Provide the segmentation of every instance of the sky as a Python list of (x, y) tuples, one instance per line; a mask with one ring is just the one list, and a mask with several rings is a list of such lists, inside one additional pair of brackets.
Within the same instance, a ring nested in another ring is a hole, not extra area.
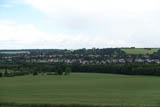
[(160, 46), (160, 0), (0, 0), (0, 49), (69, 49), (92, 48), (105, 48), (128, 47), (152, 47), (159, 48)]

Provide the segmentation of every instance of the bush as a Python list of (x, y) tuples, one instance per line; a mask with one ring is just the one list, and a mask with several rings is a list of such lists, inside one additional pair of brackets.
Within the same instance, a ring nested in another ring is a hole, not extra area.
[(38, 75), (38, 72), (33, 72), (34, 77), (35, 76)]
[(55, 75), (55, 74), (51, 72), (47, 72), (46, 74), (49, 75)]
[(4, 76), (3, 75), (0, 71), (0, 77)]
[(65, 74), (63, 75), (69, 75), (71, 72), (71, 68), (70, 67), (66, 67), (65, 70)]
[(10, 76), (9, 75), (8, 71), (6, 70), (5, 69), (4, 76), (6, 77)]
[(59, 67), (56, 69), (56, 70), (55, 74), (58, 75), (63, 75), (63, 69)]

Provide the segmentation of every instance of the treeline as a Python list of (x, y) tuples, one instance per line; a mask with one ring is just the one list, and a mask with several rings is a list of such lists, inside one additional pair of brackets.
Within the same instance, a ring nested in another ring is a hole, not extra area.
[(160, 65), (156, 64), (112, 64), (110, 65), (72, 65), (72, 72), (76, 72), (91, 73), (108, 73), (117, 74), (132, 75), (141, 75), (156, 76), (160, 76)]
[(160, 65), (158, 64), (117, 64), (99, 65), (89, 65), (73, 64), (67, 65), (69, 64), (65, 64), (41, 63), (18, 63), (14, 64), (8, 63), (4, 63), (6, 64), (0, 64), (0, 77), (4, 76), (6, 77), (19, 76), (26, 75), (30, 74), (37, 75), (40, 73), (50, 75), (67, 75), (71, 73), (69, 72), (74, 72), (91, 73), (109, 73), (116, 74), (133, 75), (145, 75), (156, 76), (160, 76)]
[[(12, 52), (17, 52), (17, 54), (21, 52), (22, 52), (21, 55), (25, 54), (36, 55), (52, 55), (57, 54), (61, 55), (72, 54), (78, 54), (82, 55), (80, 54), (86, 55), (90, 54), (95, 55), (106, 55), (106, 54), (110, 55), (114, 54), (118, 54), (121, 55), (126, 53), (120, 50), (122, 49), (118, 48), (103, 48), (101, 49), (97, 48), (87, 49), (83, 48), (83, 49), (72, 50), (62, 49), (34, 49), (18, 50), (0, 50), (0, 55), (11, 55), (9, 56), (13, 55)], [(6, 52), (10, 52), (10, 54), (6, 54)]]
[(35, 76), (41, 73), (41, 74), (52, 75), (69, 75), (70, 73), (71, 72), (72, 72), (70, 65), (62, 64), (52, 64), (36, 63), (31, 63), (15, 64), (7, 63), (9, 64), (4, 63), (6, 64), (0, 64), (0, 77), (9, 77), (20, 76), (27, 75), (31, 74)]

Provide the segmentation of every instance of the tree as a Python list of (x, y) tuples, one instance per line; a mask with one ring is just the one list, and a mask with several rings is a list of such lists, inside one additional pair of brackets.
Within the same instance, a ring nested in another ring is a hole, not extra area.
[(4, 76), (3, 75), (0, 71), (0, 77)]
[(63, 75), (63, 69), (60, 67), (59, 66), (56, 70), (55, 74), (58, 75)]
[(34, 77), (35, 76), (38, 75), (38, 72), (34, 71), (36, 72), (33, 72)]
[(10, 76), (8, 75), (10, 74), (6, 71), (8, 70), (5, 70), (4, 75), (6, 77)]
[(66, 67), (65, 70), (65, 74), (63, 75), (69, 75), (71, 72), (71, 68), (70, 67)]

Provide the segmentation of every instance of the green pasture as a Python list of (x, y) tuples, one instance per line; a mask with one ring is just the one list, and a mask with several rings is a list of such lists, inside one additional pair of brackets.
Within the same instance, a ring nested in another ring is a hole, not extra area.
[(0, 51), (0, 53), (5, 54), (30, 54), (30, 52), (28, 51)]
[(131, 49), (120, 49), (123, 51), (127, 53), (128, 54), (153, 54), (153, 53), (158, 51), (160, 49), (156, 48), (153, 48), (149, 50), (150, 49), (138, 48), (134, 48), (136, 49), (129, 48)]
[[(72, 104), (76, 104), (99, 105), (141, 105), (139, 106), (150, 105), (154, 106), (156, 105), (160, 105), (160, 77), (144, 76), (134, 76), (118, 75), (108, 74), (88, 73), (72, 73), (71, 75), (67, 76), (45, 75), (40, 74), (37, 76), (30, 75), (24, 76), (10, 77), (6, 77), (0, 78), (0, 103), (7, 103), (30, 104), (67, 104), (65, 105)], [(10, 106), (5, 106), (8, 107)]]

